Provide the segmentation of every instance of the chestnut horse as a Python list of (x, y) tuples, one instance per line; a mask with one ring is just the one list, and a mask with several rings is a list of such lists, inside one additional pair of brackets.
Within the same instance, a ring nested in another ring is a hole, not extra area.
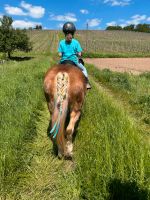
[[(63, 156), (67, 158), (71, 158), (73, 153), (72, 152), (73, 149), (72, 138), (74, 131), (75, 125), (78, 120), (80, 116), (83, 103), (86, 92), (86, 83), (84, 75), (81, 70), (74, 66), (70, 64), (58, 64), (48, 70), (45, 76), (44, 81), (44, 90), (46, 99), (50, 113), (51, 117), (51, 131), (50, 131), (52, 142), (56, 141), (56, 143), (58, 150), (58, 155), (60, 158)], [(65, 120), (69, 117), (69, 123)]]

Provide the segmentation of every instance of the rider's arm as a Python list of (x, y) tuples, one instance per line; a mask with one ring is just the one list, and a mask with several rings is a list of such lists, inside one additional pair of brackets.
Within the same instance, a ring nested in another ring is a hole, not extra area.
[(62, 54), (63, 51), (62, 46), (62, 42), (60, 40), (58, 48), (58, 53), (59, 57), (63, 57), (62, 56), (63, 52)]
[(77, 40), (77, 54), (78, 58), (81, 58), (82, 56), (82, 49), (80, 44)]

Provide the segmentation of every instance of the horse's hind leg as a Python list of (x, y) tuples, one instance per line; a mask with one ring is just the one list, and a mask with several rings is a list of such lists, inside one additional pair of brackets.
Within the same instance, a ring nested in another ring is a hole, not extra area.
[(72, 150), (73, 150), (72, 137), (74, 130), (76, 122), (78, 121), (81, 113), (81, 110), (72, 110), (70, 114), (70, 121), (67, 127), (66, 132), (66, 149), (65, 156), (68, 157), (72, 157), (72, 153), (73, 155)]

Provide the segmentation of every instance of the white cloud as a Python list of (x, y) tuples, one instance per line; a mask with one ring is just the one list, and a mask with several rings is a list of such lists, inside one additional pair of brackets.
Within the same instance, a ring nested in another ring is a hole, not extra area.
[(128, 25), (125, 23), (123, 23), (118, 25), (122, 27), (122, 28)]
[(148, 16), (147, 21), (150, 21), (150, 17), (149, 18)]
[(3, 14), (0, 13), (0, 18), (3, 18)]
[(112, 21), (105, 24), (108, 26), (116, 26), (116, 22), (115, 21)]
[(76, 15), (72, 13), (68, 13), (64, 15), (57, 15), (51, 14), (50, 16), (50, 20), (59, 21), (65, 21), (76, 22), (77, 20), (76, 16), (74, 16)]
[[(3, 14), (0, 13), (0, 19), (2, 19), (3, 18)], [(0, 24), (1, 26), (1, 21)]]
[(40, 6), (34, 6), (30, 4), (28, 4), (24, 1), (22, 1), (20, 5), (20, 7), (15, 7), (7, 5), (6, 4), (4, 8), (7, 14), (14, 15), (25, 16), (29, 16), (33, 18), (39, 18), (43, 17), (45, 12), (45, 8), (44, 8)]
[(40, 6), (34, 6), (31, 4), (29, 4), (24, 1), (21, 2), (21, 7), (27, 10), (29, 16), (33, 17), (34, 18), (40, 18), (44, 16), (45, 12), (45, 8), (44, 8)]
[(4, 10), (5, 8), (6, 13), (12, 15), (19, 15), (24, 16), (22, 15), (27, 15), (27, 13), (23, 12), (23, 10), (21, 8), (9, 6), (10, 5), (5, 5)]
[(61, 23), (56, 26), (60, 29), (62, 28), (64, 24), (62, 23)]
[(137, 15), (139, 14), (132, 16), (131, 18), (135, 20), (142, 21), (140, 20), (145, 20), (146, 19), (146, 15)]
[(145, 20), (146, 20), (147, 16), (146, 18), (146, 15), (135, 15), (131, 17), (131, 19), (126, 21), (125, 24), (130, 25), (131, 24), (135, 24), (136, 25), (140, 23)]
[(81, 9), (80, 12), (83, 14), (88, 14), (89, 12), (89, 11), (85, 9)]
[(150, 17), (145, 16), (147, 15), (143, 15), (135, 14), (137, 15), (133, 15), (132, 18), (131, 16), (129, 20), (125, 20), (121, 19), (117, 21), (114, 21), (106, 23), (107, 26), (113, 26), (118, 25), (124, 27), (132, 24), (136, 25), (142, 23), (144, 23), (144, 21), (150, 21)]
[(20, 29), (32, 27), (33, 28), (37, 25), (41, 25), (41, 23), (39, 22), (28, 21), (20, 20), (15, 20), (14, 22), (13, 20), (12, 26), (15, 28), (22, 28)]
[(89, 27), (92, 27), (99, 26), (99, 25), (101, 22), (101, 20), (97, 18), (93, 18), (95, 19), (87, 20), (87, 22)]
[(21, 1), (21, 2), (20, 6), (23, 7), (23, 8), (28, 10), (33, 7), (32, 5), (25, 2), (26, 1)]
[(130, 5), (131, 1), (132, 0), (104, 0), (103, 2), (106, 4), (108, 4), (112, 6), (125, 6)]

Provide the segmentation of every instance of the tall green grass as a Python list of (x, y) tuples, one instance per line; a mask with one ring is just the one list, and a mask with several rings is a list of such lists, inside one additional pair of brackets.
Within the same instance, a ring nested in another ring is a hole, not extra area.
[(86, 58), (135, 58), (140, 57), (138, 58), (143, 57), (150, 57), (150, 54), (149, 53), (135, 52), (137, 53), (133, 52), (129, 52), (131, 53), (125, 52), (120, 53), (122, 52), (115, 53), (117, 52), (113, 51), (115, 52), (111, 52), (107, 51), (105, 52), (99, 50), (99, 51), (95, 53), (93, 52), (83, 52), (83, 57)]
[(47, 200), (51, 199), (58, 200), (58, 199), (67, 200), (71, 199), (106, 200), (110, 199), (114, 200), (121, 199), (128, 200), (132, 199), (141, 200), (148, 200), (148, 169), (149, 165), (148, 148), (144, 142), (138, 128), (135, 124), (134, 120), (129, 117), (127, 112), (120, 105), (107, 95), (92, 82), (92, 90), (87, 94), (84, 105), (80, 122), (76, 130), (76, 136), (74, 142), (74, 161), (61, 161), (54, 156), (51, 141), (47, 139), (46, 132), (48, 125), (49, 114), (46, 106), (40, 114), (37, 121), (36, 128), (37, 136), (34, 141), (30, 144), (28, 148), (31, 159), (30, 165), (26, 166), (27, 174), (19, 178), (19, 184), (16, 185), (10, 195), (8, 195), (8, 199), (28, 200), (43, 199)]
[(25, 61), (19, 61), (21, 62), (14, 61), (10, 61), (5, 63), (4, 65), (0, 65), (0, 72), (1, 76), (0, 83), (0, 142), (0, 187), (2, 193), (7, 193), (8, 186), (13, 185), (17, 181), (15, 174), (17, 170), (21, 170), (24, 166), (23, 151), (26, 141), (30, 140), (36, 135), (35, 128), (35, 123), (38, 115), (37, 111), (42, 109), (43, 94), (42, 83), (44, 73), (50, 65), (50, 59), (47, 57), (40, 57)]
[(100, 70), (91, 65), (88, 65), (88, 70), (91, 75), (100, 83), (104, 85), (113, 90), (116, 94), (118, 93), (122, 94), (128, 103), (132, 108), (135, 112), (136, 116), (147, 125), (149, 126), (150, 124), (150, 77), (150, 73), (149, 72), (141, 74), (142, 75), (134, 75), (126, 73), (113, 72), (108, 69)]
[[(119, 199), (123, 199), (127, 200), (132, 199), (141, 199), (145, 200), (148, 199), (148, 148), (142, 139), (142, 137), (138, 130), (138, 127), (134, 124), (134, 120), (129, 118), (128, 113), (108, 96), (102, 91), (98, 91), (94, 84), (92, 85), (92, 89), (87, 96), (79, 128), (78, 127), (75, 143), (76, 170), (70, 176), (76, 177), (75, 185), (79, 186), (71, 191), (74, 195), (79, 195), (77, 199), (94, 199), (99, 200), (111, 199), (115, 200)], [(68, 190), (66, 191), (65, 195), (67, 195)], [(74, 193), (77, 189), (78, 193)]]
[[(38, 199), (96, 199), (100, 200), (111, 199), (116, 200), (121, 198), (126, 200), (133, 199), (148, 200), (148, 169), (149, 165), (148, 148), (140, 133), (139, 128), (134, 120), (130, 118), (128, 114), (122, 106), (112, 98), (106, 94), (100, 89), (99, 85), (92, 81), (92, 90), (87, 94), (80, 122), (77, 128), (74, 144), (74, 164), (67, 161), (60, 161), (54, 156), (51, 141), (48, 140), (46, 131), (48, 126), (49, 113), (44, 109), (48, 110), (43, 105), (43, 93), (42, 84), (43, 76), (50, 64), (50, 59), (47, 57), (40, 57), (27, 61), (6, 63), (5, 65), (0, 66), (0, 71), (2, 75), (1, 81), (0, 98), (1, 121), (0, 148), (0, 175), (1, 197), (5, 199), (33, 200)], [(124, 89), (129, 91), (133, 88), (128, 86), (125, 78), (119, 77), (115, 84), (119, 86), (121, 82)]]

